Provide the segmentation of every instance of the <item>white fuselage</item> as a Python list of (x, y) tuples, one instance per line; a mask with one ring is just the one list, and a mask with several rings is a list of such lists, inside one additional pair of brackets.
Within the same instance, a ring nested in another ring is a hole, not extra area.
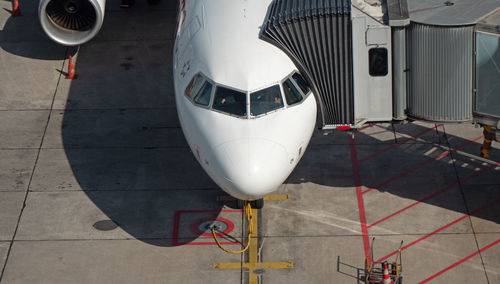
[[(286, 54), (272, 45), (259, 39), (260, 28), (264, 21), (271, 0), (250, 1), (246, 0), (191, 0), (181, 1), (178, 27), (174, 51), (174, 64), (173, 71), (177, 111), (184, 134), (193, 153), (208, 175), (225, 191), (236, 198), (244, 200), (253, 200), (261, 198), (275, 190), (285, 181), (299, 161), (309, 142), (315, 126), (316, 116), (316, 102), (313, 94), (302, 92), (304, 98), (299, 102), (289, 106), (284, 95), (283, 81), (296, 72), (296, 67)], [(213, 109), (217, 87), (223, 87), (247, 94), (245, 115), (236, 116)], [(250, 93), (274, 86), (278, 85), (282, 93), (283, 107), (257, 116), (252, 116)], [(200, 105), (194, 102), (186, 94), (190, 82), (196, 74), (201, 74), (205, 80), (213, 85), (209, 106)]]

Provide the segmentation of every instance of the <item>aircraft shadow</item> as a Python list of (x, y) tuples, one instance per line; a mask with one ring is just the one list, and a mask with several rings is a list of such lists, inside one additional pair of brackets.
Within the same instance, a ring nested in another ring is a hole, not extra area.
[[(170, 246), (174, 243), (189, 243), (201, 236), (178, 226), (189, 227), (198, 218), (217, 217), (225, 204), (233, 206), (230, 202), (218, 202), (217, 198), (225, 194), (212, 182), (195, 159), (184, 139), (175, 108), (171, 69), (172, 40), (150, 40), (112, 43), (96, 41), (80, 47), (76, 67), (79, 78), (72, 81), (62, 120), (62, 140), (68, 161), (81, 188), (98, 208), (104, 212), (110, 219), (134, 238), (159, 246)], [(186, 214), (176, 220), (178, 211), (206, 210), (204, 214), (192, 215)]]
[[(88, 197), (109, 219), (97, 222), (92, 226), (100, 231), (112, 230), (119, 226), (130, 237), (158, 246), (181, 245), (205, 238), (191, 229), (191, 225), (204, 218), (216, 218), (224, 206), (236, 207), (232, 201), (217, 201), (218, 197), (225, 195), (209, 178), (192, 155), (181, 130), (175, 108), (172, 77), (172, 60), (173, 30), (175, 26), (175, 1), (164, 1), (154, 8), (138, 1), (135, 8), (124, 11), (116, 8), (119, 1), (109, 1), (103, 29), (96, 39), (80, 47), (78, 52), (70, 47), (65, 54), (58, 45), (43, 41), (44, 48), (26, 48), (18, 51), (15, 45), (4, 44), (2, 48), (11, 53), (25, 57), (49, 60), (63, 59), (72, 54), (76, 56), (75, 63), (78, 80), (61, 80), (54, 105), (53, 120), (60, 125), (61, 145), (53, 146), (64, 148), (68, 162), (80, 188)], [(10, 18), (3, 35), (15, 41), (15, 35), (8, 35), (9, 25), (18, 25), (20, 21), (28, 22), (29, 33), (42, 33), (35, 10), (22, 6), (23, 18)], [(240, 232), (235, 233), (227, 238), (240, 238)], [(198, 210), (202, 213), (192, 214), (185, 213)], [(67, 60), (64, 67), (63, 74), (67, 69)]]

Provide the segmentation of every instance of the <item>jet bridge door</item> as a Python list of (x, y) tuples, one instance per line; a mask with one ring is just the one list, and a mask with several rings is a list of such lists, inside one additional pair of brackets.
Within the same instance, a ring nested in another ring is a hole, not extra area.
[(391, 30), (389, 26), (382, 24), (353, 7), (352, 12), (352, 25), (353, 31), (352, 35), (353, 47), (353, 67), (354, 107), (356, 124), (361, 124), (368, 121), (372, 122), (379, 121), (391, 121), (393, 116), (392, 105), (392, 59)]

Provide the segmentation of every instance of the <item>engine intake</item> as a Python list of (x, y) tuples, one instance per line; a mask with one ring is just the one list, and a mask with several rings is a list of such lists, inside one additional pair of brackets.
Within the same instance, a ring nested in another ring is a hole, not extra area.
[(92, 39), (98, 32), (102, 26), (104, 15), (105, 0), (40, 0), (39, 13), (39, 17), (42, 28), (51, 39), (63, 45), (70, 46), (80, 45)]

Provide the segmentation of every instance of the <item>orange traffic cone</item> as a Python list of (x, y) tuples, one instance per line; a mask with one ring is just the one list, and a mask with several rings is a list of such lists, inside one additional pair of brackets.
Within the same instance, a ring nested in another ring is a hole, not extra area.
[(394, 284), (391, 279), (388, 271), (387, 262), (384, 262), (383, 265), (383, 282), (382, 280), (381, 284)]
[(66, 78), (67, 79), (77, 79), (78, 75), (76, 75), (75, 68), (72, 62), (72, 56), (69, 56), (68, 71)]
[(20, 16), (22, 15), (20, 10), (18, 0), (14, 0), (12, 12), (11, 16), (14, 17)]

